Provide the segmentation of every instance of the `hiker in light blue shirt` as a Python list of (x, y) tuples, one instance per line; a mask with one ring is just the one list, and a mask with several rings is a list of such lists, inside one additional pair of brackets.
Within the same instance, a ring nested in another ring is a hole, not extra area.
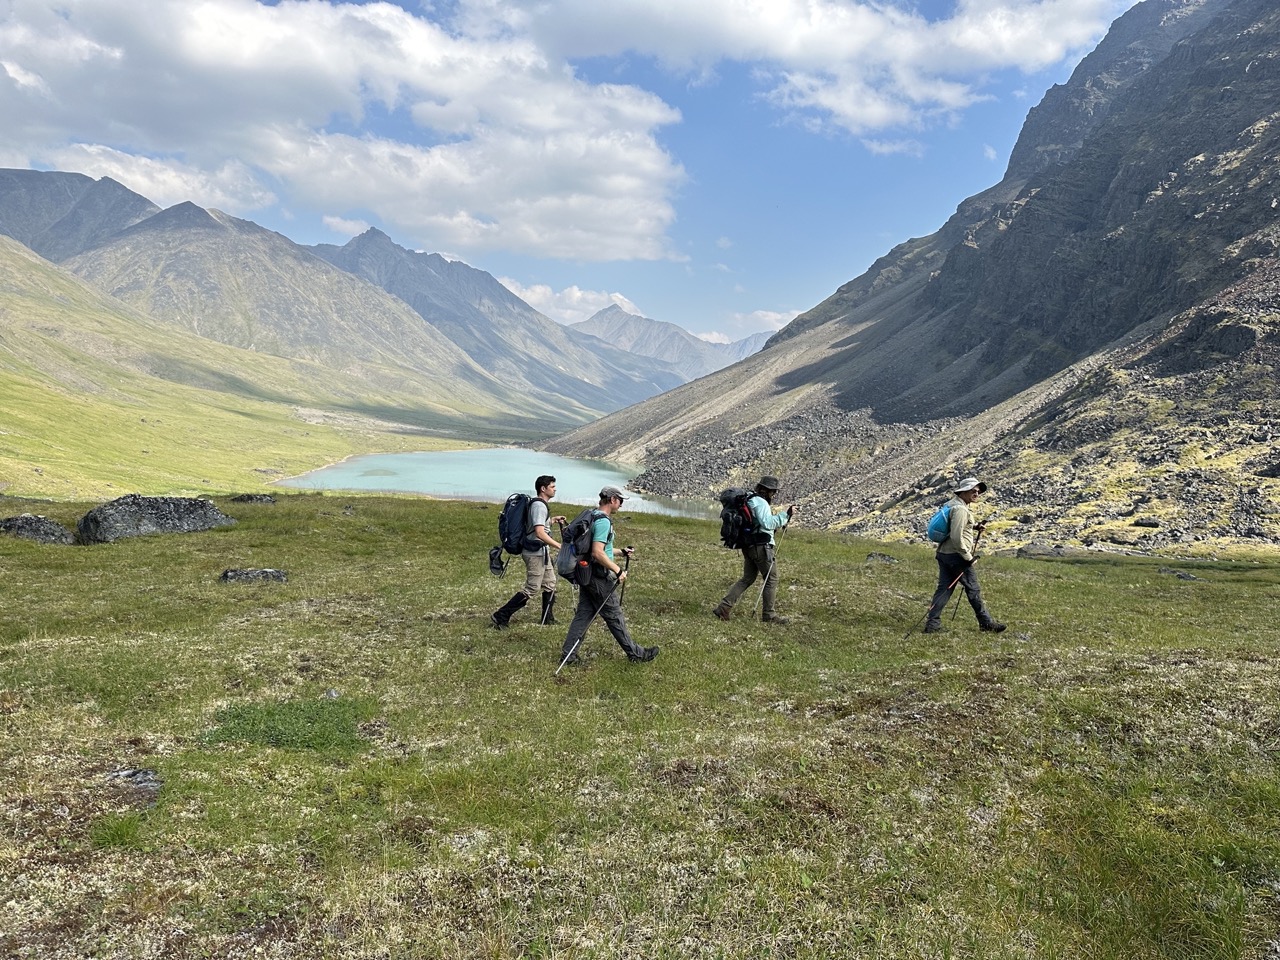
[(758, 577), (763, 577), (761, 618), (763, 622), (778, 624), (786, 623), (787, 619), (777, 614), (775, 602), (778, 582), (778, 571), (775, 557), (776, 545), (773, 532), (787, 526), (795, 511), (794, 504), (774, 509), (772, 502), (781, 485), (775, 477), (767, 475), (761, 478), (748, 502), (755, 522), (747, 543), (742, 548), (744, 573), (712, 611), (720, 620), (729, 621), (733, 606)]

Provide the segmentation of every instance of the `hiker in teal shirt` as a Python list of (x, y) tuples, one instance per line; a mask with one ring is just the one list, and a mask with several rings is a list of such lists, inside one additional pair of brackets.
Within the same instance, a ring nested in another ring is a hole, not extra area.
[(599, 615), (631, 663), (652, 661), (659, 653), (659, 647), (642, 647), (630, 637), (616, 587), (627, 579), (627, 572), (615, 562), (613, 548), (614, 536), (612, 516), (622, 508), (625, 499), (621, 490), (613, 486), (606, 486), (599, 493), (599, 515), (592, 523), (590, 562), (591, 577), (589, 582), (579, 588), (578, 604), (561, 652), (561, 665), (580, 663), (579, 647), (592, 620)]
[(773, 476), (766, 475), (761, 478), (748, 502), (754, 519), (754, 524), (749, 543), (742, 548), (744, 573), (712, 611), (720, 619), (726, 621), (730, 619), (732, 607), (759, 576), (764, 578), (762, 593), (762, 621), (777, 624), (786, 623), (786, 619), (777, 614), (775, 605), (778, 577), (774, 531), (786, 527), (795, 511), (795, 504), (774, 510), (772, 501), (780, 487), (779, 481)]

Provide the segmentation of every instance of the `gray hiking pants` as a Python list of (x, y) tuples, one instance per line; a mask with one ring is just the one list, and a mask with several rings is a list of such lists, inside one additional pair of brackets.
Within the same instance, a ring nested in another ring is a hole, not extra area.
[(743, 573), (740, 579), (731, 586), (724, 598), (720, 601), (719, 608), (727, 612), (733, 607), (744, 592), (760, 577), (764, 577), (762, 609), (762, 618), (768, 620), (776, 615), (775, 602), (779, 577), (775, 559), (775, 546), (771, 544), (743, 547)]
[(562, 648), (562, 658), (567, 657), (579, 647), (593, 618), (597, 615), (602, 619), (623, 651), (630, 655), (638, 655), (643, 651), (630, 637), (621, 605), (617, 583), (611, 575), (602, 576), (596, 573), (593, 563), (593, 576), (588, 584), (579, 588), (577, 607)]

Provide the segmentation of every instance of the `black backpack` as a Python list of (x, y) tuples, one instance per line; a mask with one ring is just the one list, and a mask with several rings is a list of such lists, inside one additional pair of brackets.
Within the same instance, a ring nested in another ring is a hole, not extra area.
[(597, 508), (588, 507), (562, 529), (561, 546), (556, 562), (557, 575), (568, 578), (573, 577), (580, 562), (590, 562), (591, 536), (594, 522), (605, 514)]
[(532, 498), (528, 494), (517, 492), (507, 498), (498, 518), (498, 531), (501, 544), (504, 550), (511, 554), (520, 554), (524, 550), (527, 536), (528, 509)]
[(753, 491), (739, 488), (730, 488), (723, 491), (718, 497), (722, 505), (720, 538), (725, 547), (735, 549), (756, 545), (762, 542), (768, 542), (767, 534), (762, 541), (749, 501), (759, 495)]

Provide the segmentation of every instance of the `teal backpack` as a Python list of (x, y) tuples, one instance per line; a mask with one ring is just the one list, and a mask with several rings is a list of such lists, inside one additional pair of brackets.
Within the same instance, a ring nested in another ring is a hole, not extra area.
[(948, 502), (939, 508), (929, 520), (926, 531), (929, 540), (939, 544), (945, 541), (949, 535), (951, 504)]

